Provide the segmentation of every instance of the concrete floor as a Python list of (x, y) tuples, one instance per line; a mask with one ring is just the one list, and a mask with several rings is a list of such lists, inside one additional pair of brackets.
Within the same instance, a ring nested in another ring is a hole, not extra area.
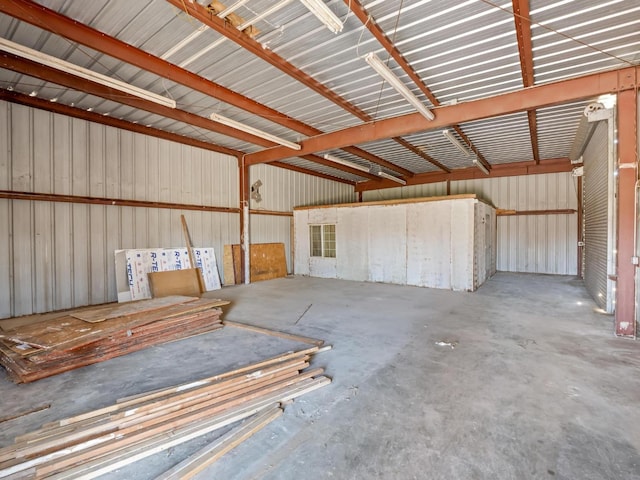
[[(325, 339), (335, 349), (315, 357), (314, 366), (324, 366), (335, 381), (329, 386), (304, 396), (286, 408), (285, 414), (198, 477), (202, 479), (268, 479), (319, 478), (352, 479), (640, 479), (640, 342), (613, 337), (612, 318), (594, 312), (595, 306), (580, 281), (570, 277), (499, 273), (473, 294), (409, 287), (296, 277), (227, 288), (214, 294), (232, 301), (223, 318), (252, 323)], [(26, 385), (14, 385), (0, 372), (0, 404), (4, 415), (49, 402), (52, 408), (0, 425), (0, 446), (11, 444), (13, 437), (49, 421), (112, 403), (119, 397), (198, 378), (303, 345), (228, 327), (221, 331), (157, 347)], [(151, 479), (223, 432), (217, 432), (106, 475), (107, 479)]]

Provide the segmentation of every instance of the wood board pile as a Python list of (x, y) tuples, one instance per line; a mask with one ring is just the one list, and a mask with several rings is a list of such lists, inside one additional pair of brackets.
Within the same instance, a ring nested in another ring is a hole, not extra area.
[(222, 311), (217, 307), (230, 303), (226, 301), (177, 296), (137, 302), (130, 304), (104, 307), (73, 313), (48, 320), (3, 331), (0, 335), (0, 364), (5, 367), (11, 379), (17, 383), (26, 383), (77, 368), (106, 360), (155, 345), (211, 331), (222, 328), (221, 317)]
[(317, 346), (307, 349), (283, 354), (221, 374), (189, 383), (126, 398), (106, 407), (44, 425), (39, 429), (16, 438), (14, 445), (0, 449), (0, 478), (42, 478), (61, 479), (93, 478), (261, 412), (272, 412), (282, 403), (331, 383), (331, 379), (322, 375), (323, 369), (319, 368), (308, 370), (310, 357), (319, 350)]

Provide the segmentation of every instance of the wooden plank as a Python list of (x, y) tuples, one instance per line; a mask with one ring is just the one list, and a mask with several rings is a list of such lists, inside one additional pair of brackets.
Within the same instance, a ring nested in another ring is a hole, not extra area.
[(103, 321), (109, 319), (121, 317), (137, 313), (148, 312), (170, 306), (187, 303), (198, 299), (198, 297), (193, 297), (177, 295), (172, 295), (159, 298), (129, 302), (122, 304), (111, 304), (103, 307), (75, 312), (69, 313), (72, 317), (91, 323)]
[(202, 275), (202, 271), (197, 267), (193, 253), (193, 247), (189, 233), (187, 223), (184, 215), (182, 213), (181, 218), (182, 228), (189, 259), (192, 268), (196, 269), (199, 288), (201, 293), (206, 291), (204, 279)]
[[(181, 429), (193, 424), (202, 426), (202, 434), (212, 430), (206, 428), (218, 420), (220, 415), (225, 418), (226, 412), (220, 412), (219, 407), (201, 409), (188, 416), (169, 420), (161, 424), (148, 427), (143, 424), (134, 432), (121, 431), (74, 445), (71, 451), (65, 449), (45, 454), (43, 457), (36, 457), (9, 468), (19, 470), (38, 465), (37, 474), (43, 477), (58, 472), (65, 473), (51, 478), (92, 478), (121, 467), (150, 454), (148, 450), (140, 452), (141, 457), (131, 457), (120, 452), (143, 441), (168, 433), (173, 437), (176, 429)], [(292, 386), (285, 387), (267, 395), (249, 399), (245, 402), (230, 402), (231, 413), (237, 408), (243, 409), (250, 415), (270, 406), (276, 402), (284, 402), (329, 384), (331, 380), (325, 376), (310, 380), (306, 380)], [(90, 469), (96, 463), (100, 463), (100, 468), (87, 476), (81, 474), (89, 465)], [(215, 428), (228, 425), (239, 419), (233, 416), (233, 420), (217, 423)], [(106, 463), (100, 459), (101, 456), (113, 454), (115, 450), (116, 454)], [(81, 467), (69, 468), (74, 465)], [(41, 464), (48, 461), (46, 465)]]
[(271, 422), (282, 415), (283, 411), (280, 407), (275, 407), (258, 414), (240, 426), (232, 430), (219, 438), (156, 478), (156, 480), (187, 480), (201, 472), (219, 459), (224, 455), (259, 431)]
[(223, 263), (224, 281), (224, 285), (236, 285), (236, 278), (234, 266), (233, 249), (233, 245), (224, 245), (223, 250)]
[(148, 274), (149, 282), (153, 298), (176, 295), (197, 296), (201, 294), (198, 269), (194, 268), (189, 269), (175, 270), (170, 271), (152, 272)]
[(223, 325), (239, 328), (277, 337), (309, 344), (315, 345), (319, 347), (324, 344), (324, 340), (293, 334), (286, 332), (280, 331), (243, 323), (232, 321), (223, 320)]

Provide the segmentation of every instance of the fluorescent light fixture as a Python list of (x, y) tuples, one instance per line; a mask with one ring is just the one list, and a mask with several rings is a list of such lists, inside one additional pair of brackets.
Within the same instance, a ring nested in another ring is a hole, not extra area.
[(379, 176), (396, 182), (403, 185), (406, 185), (406, 181), (393, 175), (387, 173), (382, 171), (378, 171), (377, 174)]
[(365, 61), (385, 80), (401, 95), (420, 113), (429, 120), (434, 120), (434, 115), (409, 89), (380, 59), (374, 52), (371, 52), (365, 56)]
[(4, 51), (41, 64), (103, 85), (128, 94), (165, 106), (172, 108), (176, 108), (176, 103), (174, 100), (134, 86), (65, 61), (60, 59), (29, 48), (0, 37), (0, 50)]
[(211, 119), (217, 122), (251, 134), (271, 141), (295, 150), (299, 150), (302, 148), (299, 144), (289, 141), (255, 128), (248, 126), (244, 124), (215, 113), (210, 114)]
[(475, 157), (472, 161), (475, 166), (484, 173), (484, 174), (489, 175), (489, 170), (476, 158)]
[(343, 27), (343, 23), (329, 8), (322, 0), (300, 0), (305, 6), (308, 9), (331, 31), (336, 34), (342, 31)]
[(360, 165), (346, 160), (341, 159), (330, 154), (325, 154), (324, 157), (325, 159), (338, 164), (362, 171), (368, 173), (370, 172), (370, 169), (366, 167)]
[(458, 141), (455, 137), (449, 130), (445, 129), (443, 132), (444, 137), (465, 156), (469, 156), (470, 155), (470, 151)]

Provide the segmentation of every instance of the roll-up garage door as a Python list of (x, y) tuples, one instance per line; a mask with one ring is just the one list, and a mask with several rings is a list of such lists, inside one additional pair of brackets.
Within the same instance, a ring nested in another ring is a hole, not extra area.
[(612, 263), (613, 247), (612, 237), (613, 225), (612, 204), (613, 198), (610, 192), (611, 168), (609, 158), (609, 121), (605, 120), (597, 123), (593, 134), (583, 154), (584, 175), (583, 180), (584, 237), (584, 263), (583, 274), (586, 288), (599, 306), (609, 313), (613, 313), (613, 286), (609, 276)]

